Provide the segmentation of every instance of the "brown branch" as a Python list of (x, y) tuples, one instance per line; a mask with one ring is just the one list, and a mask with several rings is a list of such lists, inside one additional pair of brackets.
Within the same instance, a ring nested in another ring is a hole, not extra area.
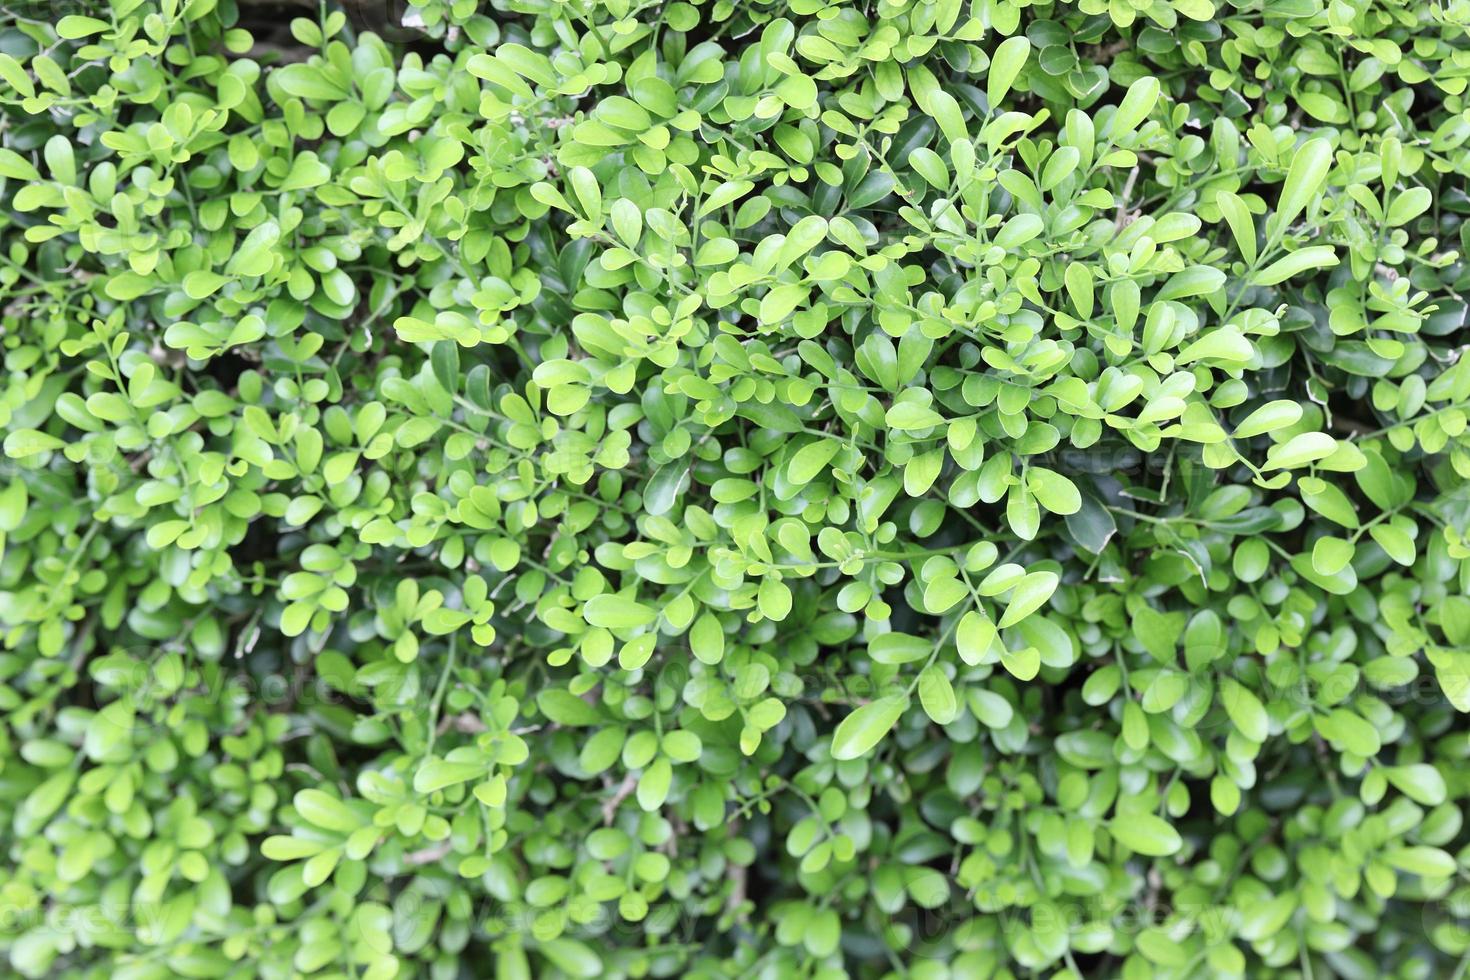
[(1335, 431), (1347, 433), (1351, 435), (1362, 435), (1369, 434), (1378, 431), (1363, 422), (1338, 414), (1333, 416), (1331, 427)]
[(451, 849), (450, 837), (445, 840), (417, 851), (411, 852), (405, 856), (404, 860), (407, 865), (416, 866), (437, 862), (448, 854)]
[(1108, 45), (1093, 48), (1088, 54), (1087, 60), (1094, 64), (1106, 64), (1111, 62), (1117, 55), (1129, 50), (1133, 47), (1133, 41), (1125, 38)]
[(1119, 196), (1119, 204), (1115, 219), (1115, 231), (1121, 231), (1127, 222), (1128, 210), (1128, 199), (1133, 190), (1139, 175), (1139, 168), (1136, 164), (1130, 172)]
[(630, 772), (625, 777), (612, 796), (603, 803), (602, 810), (605, 825), (611, 825), (620, 806), (636, 789), (639, 780), (635, 773)]
[(488, 730), (482, 720), (471, 712), (465, 712), (458, 715), (447, 716), (440, 721), (436, 734), (442, 735), (451, 728), (458, 732), (466, 734), (479, 734)]

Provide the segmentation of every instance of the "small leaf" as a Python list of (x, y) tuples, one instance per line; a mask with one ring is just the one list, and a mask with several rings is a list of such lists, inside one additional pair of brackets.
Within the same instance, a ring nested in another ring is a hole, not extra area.
[(980, 664), (997, 639), (996, 627), (984, 614), (976, 610), (972, 610), (965, 613), (957, 626), (956, 637), (957, 650), (962, 660), (972, 666)]
[(1234, 438), (1249, 438), (1292, 426), (1302, 417), (1303, 411), (1300, 403), (1288, 400), (1276, 400), (1261, 406), (1252, 412), (1237, 425), (1233, 433)]
[(636, 794), (640, 808), (646, 811), (653, 811), (659, 809), (667, 799), (672, 779), (672, 766), (668, 759), (658, 758), (643, 773), (638, 782)]
[(319, 828), (336, 832), (350, 834), (363, 825), (364, 821), (343, 801), (323, 791), (315, 789), (305, 789), (298, 792), (293, 799), (293, 805), (300, 816)]
[(1288, 254), (1250, 277), (1255, 284), (1268, 286), (1278, 284), (1304, 271), (1331, 267), (1337, 265), (1339, 261), (1332, 246), (1309, 246)]
[(877, 663), (888, 665), (899, 665), (923, 659), (933, 651), (933, 645), (929, 640), (901, 632), (890, 632), (873, 638), (868, 647), (869, 656)]
[(1054, 593), (1060, 579), (1054, 572), (1041, 571), (1027, 574), (1014, 586), (1007, 607), (998, 625), (1002, 629), (1015, 625), (1048, 601)]
[(1383, 859), (1390, 865), (1400, 870), (1428, 878), (1446, 878), (1455, 874), (1457, 865), (1453, 857), (1441, 849), (1427, 846), (1415, 846), (1394, 848), (1387, 851)]
[(1220, 685), (1219, 697), (1233, 723), (1245, 738), (1258, 744), (1263, 743), (1269, 734), (1269, 719), (1266, 711), (1256, 694), (1232, 678), (1223, 678)]
[(75, 40), (97, 34), (109, 29), (111, 25), (107, 22), (94, 17), (79, 15), (66, 15), (57, 22), (55, 28), (59, 37), (70, 40)]
[(1071, 480), (1057, 472), (1037, 466), (1027, 468), (1026, 478), (1028, 487), (1039, 503), (1052, 513), (1060, 515), (1069, 515), (1077, 513), (1081, 508), (1081, 496), (1076, 486)]
[(1037, 648), (1028, 646), (1017, 651), (1002, 648), (1001, 657), (1002, 665), (1011, 674), (1021, 681), (1030, 681), (1038, 675), (1041, 662), (1040, 652)]
[(817, 477), (841, 449), (841, 443), (832, 439), (820, 439), (804, 446), (794, 454), (788, 466), (787, 476), (792, 483), (800, 485), (808, 483)]
[(16, 429), (7, 434), (4, 441), (4, 451), (7, 456), (14, 459), (21, 459), (44, 452), (58, 450), (64, 448), (65, 444), (61, 439), (34, 429)]
[(1322, 191), (1332, 163), (1332, 150), (1327, 140), (1318, 138), (1306, 141), (1295, 152), (1285, 180), (1277, 208), (1267, 221), (1268, 234), (1278, 240), (1292, 222)]
[(1157, 78), (1146, 75), (1135, 80), (1129, 87), (1113, 118), (1111, 125), (1111, 136), (1116, 141), (1120, 136), (1134, 132), (1153, 110), (1160, 93), (1160, 83)]
[(857, 759), (868, 753), (886, 736), (910, 705), (907, 695), (889, 695), (858, 707), (839, 724), (834, 734), (831, 753), (833, 758), (839, 761)]
[(4, 177), (22, 181), (40, 181), (41, 175), (34, 165), (14, 151), (7, 148), (0, 147), (0, 177)]
[(1108, 822), (1108, 829), (1113, 838), (1136, 853), (1153, 857), (1166, 857), (1179, 851), (1182, 846), (1182, 839), (1170, 823), (1151, 813), (1118, 814)]
[(629, 629), (647, 625), (658, 619), (657, 611), (630, 598), (615, 594), (606, 593), (591, 597), (583, 606), (583, 616), (590, 625), (610, 629)]
[(1425, 763), (1412, 764), (1386, 767), (1382, 770), (1390, 783), (1416, 802), (1429, 807), (1440, 806), (1447, 797), (1447, 787), (1443, 777), (1437, 768)]
[(1324, 535), (1315, 542), (1312, 554), (1312, 566), (1321, 574), (1330, 576), (1334, 575), (1348, 565), (1353, 558), (1355, 550), (1351, 543), (1343, 539)]
[(482, 763), (450, 762), (440, 759), (431, 758), (420, 765), (414, 776), (414, 790), (418, 793), (432, 793), (449, 786), (480, 778), (485, 775), (486, 768)]
[(917, 686), (922, 707), (931, 720), (940, 725), (948, 725), (958, 717), (958, 703), (951, 683), (944, 671), (938, 664), (931, 664), (920, 673)]
[(999, 107), (1027, 61), (1031, 47), (1030, 41), (1022, 34), (1005, 39), (996, 49), (991, 58), (990, 66), (987, 74), (986, 91), (987, 99), (992, 109)]

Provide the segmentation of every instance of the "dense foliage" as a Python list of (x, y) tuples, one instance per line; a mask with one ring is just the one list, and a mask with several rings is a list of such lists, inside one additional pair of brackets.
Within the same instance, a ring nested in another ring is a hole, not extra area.
[(1466, 325), (1470, 40), (1468, 0), (485, 0), (263, 7), (248, 0), (113, 0), (67, 6), (12, 0), (0, 25), (0, 427), (0, 850), (0, 951), (24, 977), (915, 977), (1462, 977), (1470, 960), (1470, 727), (1470, 331)]

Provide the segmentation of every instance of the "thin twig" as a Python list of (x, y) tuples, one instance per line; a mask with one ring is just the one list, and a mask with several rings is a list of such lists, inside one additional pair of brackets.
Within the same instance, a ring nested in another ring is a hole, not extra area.
[(1128, 199), (1131, 194), (1139, 175), (1139, 168), (1136, 164), (1130, 172), (1119, 196), (1119, 205), (1115, 220), (1115, 230), (1121, 231), (1124, 226), (1128, 213)]
[(420, 850), (408, 853), (404, 859), (406, 865), (417, 866), (436, 862), (446, 856), (451, 850), (450, 838), (446, 838), (445, 840)]
[(602, 807), (604, 825), (611, 825), (620, 806), (636, 789), (638, 780), (636, 773), (630, 772), (625, 777), (612, 796), (605, 801)]

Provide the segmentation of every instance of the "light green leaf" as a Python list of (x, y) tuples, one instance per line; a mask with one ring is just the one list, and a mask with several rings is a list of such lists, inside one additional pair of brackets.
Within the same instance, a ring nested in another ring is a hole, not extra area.
[(838, 726), (834, 734), (832, 748), (832, 757), (840, 761), (856, 759), (866, 755), (886, 736), (909, 706), (910, 702), (906, 695), (889, 695), (859, 707), (849, 714)]
[(1023, 35), (1015, 35), (1000, 43), (991, 57), (986, 83), (987, 99), (993, 110), (997, 110), (1025, 65), (1031, 49), (1030, 41)]
[(1323, 190), (1332, 162), (1332, 148), (1326, 139), (1316, 138), (1305, 142), (1295, 152), (1287, 174), (1276, 211), (1267, 219), (1267, 231), (1270, 238), (1278, 240), (1291, 224)]
[(1181, 837), (1171, 824), (1152, 813), (1129, 813), (1116, 815), (1108, 822), (1108, 830), (1115, 840), (1138, 854), (1154, 857), (1166, 857), (1178, 852), (1183, 844)]
[(1303, 415), (1302, 406), (1298, 402), (1287, 400), (1275, 400), (1261, 406), (1252, 412), (1236, 426), (1232, 434), (1234, 438), (1249, 438), (1295, 425)]
[(590, 625), (611, 629), (629, 629), (648, 625), (657, 619), (658, 611), (629, 598), (618, 594), (606, 593), (591, 597), (583, 606), (583, 616)]
[(1003, 629), (1017, 624), (1043, 605), (1050, 599), (1060, 581), (1056, 573), (1049, 571), (1027, 573), (1016, 585), (1012, 591), (1007, 607), (998, 624)]

